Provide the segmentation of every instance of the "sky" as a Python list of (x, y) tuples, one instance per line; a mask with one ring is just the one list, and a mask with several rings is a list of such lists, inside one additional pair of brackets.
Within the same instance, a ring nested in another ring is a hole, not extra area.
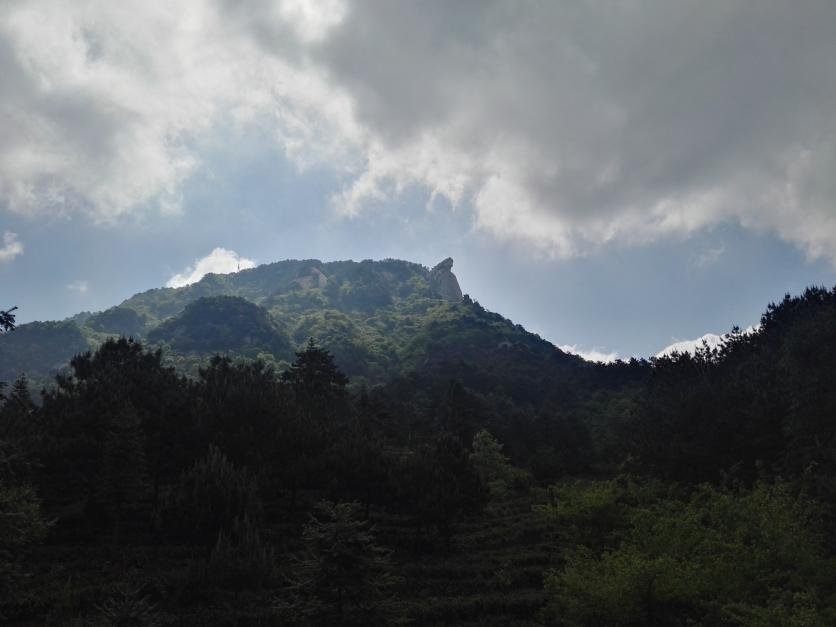
[(582, 0), (577, 2), (277, 0), (183, 0), (179, 1), (4, 0), (0, 10), (0, 305), (18, 305), (20, 323), (104, 309), (146, 288), (186, 285), (208, 271), (225, 272), (288, 258), (357, 259), (402, 258), (431, 266), (450, 255), (463, 292), (560, 346), (597, 359), (654, 355), (667, 346), (754, 325), (768, 303), (812, 285), (836, 284), (836, 3), (829, 0), (772, 1)]

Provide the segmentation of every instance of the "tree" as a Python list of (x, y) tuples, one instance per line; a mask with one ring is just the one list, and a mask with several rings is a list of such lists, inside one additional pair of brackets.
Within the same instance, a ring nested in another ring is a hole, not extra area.
[(113, 544), (119, 544), (122, 521), (136, 511), (147, 491), (144, 437), (136, 414), (130, 410), (125, 410), (116, 416), (112, 422), (105, 440), (98, 489), (98, 499), (105, 509), (106, 514), (112, 526)]
[(245, 470), (236, 468), (216, 445), (210, 445), (207, 455), (182, 474), (178, 486), (170, 498), (163, 517), (167, 529), (175, 536), (210, 549), (223, 531), (230, 534), (235, 520), (256, 522), (261, 516), (261, 504), (254, 481)]
[(358, 500), (365, 506), (365, 514), (368, 518), (371, 505), (384, 503), (389, 497), (389, 471), (390, 461), (384, 453), (385, 441), (379, 433), (362, 427), (356, 418), (344, 431), (338, 434), (325, 456), (328, 464), (329, 476), (329, 488), (334, 499), (338, 494), (340, 498)]
[(487, 491), (472, 464), (467, 451), (456, 437), (446, 433), (437, 437), (431, 445), (423, 447), (416, 453), (406, 456), (394, 470), (393, 480), (397, 483), (397, 490), (401, 508), (412, 516), (417, 540), (423, 531), (434, 531), (442, 539), (445, 549), (449, 551), (451, 547), (454, 523), (465, 514), (480, 512), (487, 499)]
[(0, 477), (4, 476), (14, 481), (31, 480), (31, 473), (36, 457), (39, 441), (39, 431), (36, 422), (36, 407), (32, 400), (26, 375), (22, 375), (14, 382), (10, 395), (0, 409), (0, 460)]
[(474, 436), (470, 458), (470, 462), (484, 485), (488, 487), (492, 497), (500, 497), (505, 496), (514, 477), (514, 469), (507, 458), (502, 452), (502, 446), (494, 436), (486, 430), (481, 430)]
[(16, 306), (4, 311), (0, 310), (0, 333), (2, 333), (14, 330), (15, 326), (15, 316), (14, 312), (18, 309)]
[(387, 590), (396, 580), (391, 572), (390, 551), (376, 544), (373, 527), (359, 517), (360, 507), (355, 503), (335, 503), (324, 501), (318, 504), (303, 532), (304, 551), (292, 571), (290, 592), (294, 596), (290, 609), (302, 617), (324, 624), (376, 624), (380, 621)]
[[(15, 326), (15, 314), (13, 313), (18, 307), (13, 307), (10, 309), (4, 311), (0, 310), (0, 334), (2, 334), (14, 330)], [(4, 400), (3, 388), (6, 384), (0, 380), (0, 401)]]
[[(821, 507), (787, 484), (756, 484), (752, 490), (729, 491), (702, 484), (688, 496), (674, 497), (669, 484), (632, 485), (623, 490), (611, 482), (602, 483), (575, 484), (571, 493), (562, 493), (574, 500), (553, 505), (553, 523), (562, 527), (575, 517), (582, 544), (567, 552), (560, 569), (548, 570), (544, 578), (547, 600), (544, 616), (550, 623), (580, 625), (640, 625), (701, 624), (791, 625), (833, 624), (832, 597), (832, 566), (823, 546)], [(613, 526), (609, 546), (601, 546), (602, 530), (590, 535), (586, 531), (603, 517)], [(609, 515), (600, 506), (608, 503)]]
[(13, 484), (0, 477), (0, 621), (4, 620), (2, 608), (14, 600), (17, 595), (19, 582), (25, 578), (22, 569), (25, 565), (25, 549), (30, 545), (44, 538), (49, 525), (41, 514), (40, 502), (31, 486), (24, 484)]
[(191, 387), (162, 362), (162, 351), (145, 351), (139, 342), (122, 338), (108, 340), (94, 353), (86, 352), (71, 360), (72, 375), (58, 375), (55, 387), (45, 392), (39, 416), (44, 427), (44, 442), (41, 450), (43, 483), (49, 488), (43, 493), (47, 503), (64, 505), (86, 501), (97, 489), (96, 483), (102, 466), (106, 440), (114, 428), (113, 421), (128, 411), (138, 421), (145, 445), (145, 454), (155, 501), (161, 484), (176, 481), (183, 467), (192, 462), (203, 447), (194, 436), (190, 419)]
[(304, 350), (297, 352), (295, 360), (289, 369), (283, 373), (283, 380), (292, 384), (297, 393), (307, 398), (331, 398), (342, 395), (349, 379), (338, 369), (330, 352), (318, 346), (313, 338), (310, 338)]

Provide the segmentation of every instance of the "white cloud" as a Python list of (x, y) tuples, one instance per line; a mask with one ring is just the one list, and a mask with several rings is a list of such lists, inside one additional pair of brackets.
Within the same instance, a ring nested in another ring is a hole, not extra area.
[[(341, 99), (324, 86), (316, 72), (293, 66), (289, 60), (263, 53), (252, 30), (227, 17), (218, 3), (199, 0), (176, 2), (111, 3), (106, 0), (15, 0), (0, 4), (0, 145), (0, 206), (24, 214), (85, 212), (98, 222), (111, 222), (124, 214), (151, 209), (172, 213), (180, 210), (182, 184), (201, 164), (199, 139), (217, 132), (221, 122), (247, 123), (259, 116), (268, 120), (285, 148), (301, 156), (307, 146), (317, 146), (324, 157), (327, 140), (317, 144), (319, 110), (340, 117)], [(326, 35), (331, 21), (318, 19), (305, 2), (294, 1), (278, 12), (270, 2), (270, 23), (289, 31), (296, 26), (310, 43)]]
[(619, 356), (617, 352), (606, 352), (605, 350), (598, 348), (594, 348), (588, 351), (578, 349), (577, 345), (561, 345), (558, 348), (567, 353), (577, 355), (588, 361), (604, 363), (610, 363), (619, 359)]
[[(709, 333), (696, 339), (688, 340), (680, 340), (673, 343), (658, 352), (655, 356), (660, 357), (673, 355), (675, 353), (689, 353), (694, 354), (697, 348), (701, 348), (705, 345), (712, 349), (719, 347), (729, 335), (727, 334), (720, 335)], [(760, 328), (760, 324), (756, 324), (748, 327), (741, 332), (745, 334), (750, 334), (755, 332)]]
[(17, 233), (7, 231), (3, 233), (2, 242), (2, 247), (0, 247), (0, 263), (13, 261), (12, 260), (23, 253), (24, 249), (23, 243), (19, 241)]
[(677, 341), (666, 347), (657, 353), (656, 357), (670, 356), (675, 353), (695, 353), (696, 349), (701, 347), (706, 343), (710, 349), (716, 348), (724, 341), (724, 336), (709, 333), (704, 335), (699, 338), (691, 340), (685, 340)]
[(201, 164), (200, 139), (224, 127), (257, 123), (270, 130), (289, 158), (302, 167), (326, 162), (347, 181), (332, 203), (351, 216), (416, 184), (473, 213), (475, 228), (555, 256), (580, 255), (613, 241), (641, 244), (664, 238), (685, 237), (722, 222), (736, 222), (748, 229), (771, 232), (799, 246), (812, 258), (836, 259), (836, 96), (836, 64), (831, 53), (836, 4), (829, 0), (694, 3), (664, 0), (644, 2), (514, 3), (487, 0), (479, 3), (270, 0), (115, 3), (104, 0), (7, 0), (0, 9), (0, 203), (14, 212), (85, 212), (101, 222), (138, 210), (178, 211), (182, 184)]
[(237, 252), (218, 247), (208, 255), (197, 260), (181, 272), (174, 275), (166, 282), (166, 287), (179, 288), (197, 282), (209, 273), (222, 274), (234, 273), (238, 271), (255, 267), (255, 261), (239, 256)]
[(89, 282), (86, 280), (76, 280), (66, 285), (68, 290), (76, 292), (80, 294), (86, 294), (89, 290)]

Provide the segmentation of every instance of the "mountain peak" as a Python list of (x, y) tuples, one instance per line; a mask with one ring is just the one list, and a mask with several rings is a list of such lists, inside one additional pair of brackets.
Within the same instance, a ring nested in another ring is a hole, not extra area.
[(460, 302), (462, 299), (462, 292), (456, 277), (452, 271), (453, 259), (448, 257), (436, 265), (430, 272), (430, 285), (439, 297), (446, 301), (455, 302)]

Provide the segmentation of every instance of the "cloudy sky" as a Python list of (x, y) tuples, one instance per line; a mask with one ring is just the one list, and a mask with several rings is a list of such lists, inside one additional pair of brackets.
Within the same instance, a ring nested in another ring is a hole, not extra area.
[(114, 2), (103, 0), (3, 0), (0, 11), (0, 295), (20, 308), (20, 321), (61, 318), (81, 310), (103, 309), (142, 289), (187, 283), (206, 273), (288, 258), (352, 259), (398, 257), (431, 265), (451, 255), (464, 292), (558, 344), (596, 355), (651, 355), (672, 343), (755, 323), (766, 303), (810, 284), (836, 283), (836, 4), (831, 0), (692, 0), (540, 2), (502, 1), (201, 0)]

